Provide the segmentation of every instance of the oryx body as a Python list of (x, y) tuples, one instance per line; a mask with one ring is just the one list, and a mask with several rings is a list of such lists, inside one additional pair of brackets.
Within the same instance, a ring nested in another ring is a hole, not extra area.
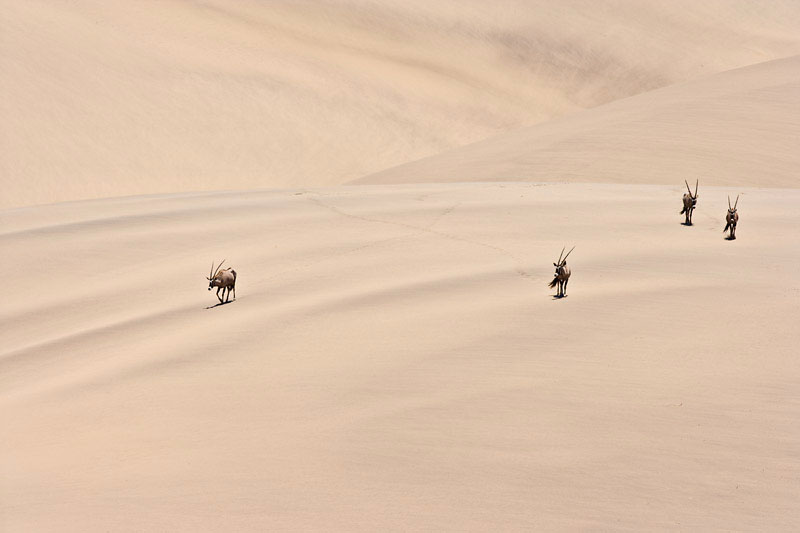
[(737, 208), (739, 196), (737, 194), (737, 198), (733, 207), (731, 207), (730, 202), (730, 197), (728, 197), (728, 201), (729, 207), (728, 211), (726, 215), (726, 225), (723, 232), (730, 230), (728, 240), (733, 240), (737, 238), (735, 234), (739, 216), (737, 212)]
[(574, 247), (562, 258), (565, 247), (563, 248), (561, 253), (557, 262), (553, 263), (555, 270), (554, 279), (549, 283), (549, 287), (552, 288), (558, 286), (556, 298), (561, 298), (566, 296), (566, 290), (569, 279), (571, 275), (571, 271), (565, 261), (574, 248)]
[(692, 225), (692, 215), (697, 203), (697, 191), (699, 184), (699, 180), (697, 180), (694, 194), (693, 195), (688, 183), (685, 179), (688, 193), (683, 195), (683, 209), (679, 214), (685, 214), (685, 220), (684, 225)]
[[(207, 278), (209, 281), (208, 291), (212, 290), (215, 286), (217, 289), (216, 295), (220, 302), (220, 303), (227, 302), (232, 292), (235, 298), (236, 271), (231, 268), (220, 270), (221, 267), (224, 262), (224, 259), (217, 267), (215, 271), (213, 261), (210, 274)], [(222, 298), (220, 295), (220, 290), (222, 290)]]

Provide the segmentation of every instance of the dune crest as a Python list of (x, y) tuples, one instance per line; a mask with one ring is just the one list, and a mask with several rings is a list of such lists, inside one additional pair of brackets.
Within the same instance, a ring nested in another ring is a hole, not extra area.
[(800, 55), (751, 66), (664, 88), (559, 118), (552, 121), (500, 135), (361, 178), (356, 183), (452, 182), (475, 181), (535, 181), (662, 184), (698, 179), (705, 185), (748, 186), (791, 188), (800, 187), (800, 153), (796, 142), (800, 135)]

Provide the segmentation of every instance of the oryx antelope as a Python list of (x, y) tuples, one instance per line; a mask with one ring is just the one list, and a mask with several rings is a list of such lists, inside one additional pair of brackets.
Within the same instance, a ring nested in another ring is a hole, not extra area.
[[(221, 267), (224, 262), (224, 259), (217, 267), (215, 271), (213, 261), (210, 274), (207, 278), (209, 281), (208, 291), (212, 290), (213, 287), (217, 287), (216, 295), (220, 302), (223, 303), (223, 297), (226, 303), (228, 300), (232, 291), (235, 299), (235, 295), (236, 271), (231, 268), (220, 270)], [(222, 297), (220, 297), (220, 290), (222, 290)], [(227, 297), (225, 292), (227, 288)]]
[(730, 230), (728, 240), (733, 240), (737, 238), (735, 234), (739, 216), (737, 210), (739, 196), (738, 194), (733, 207), (731, 208), (730, 202), (730, 198), (728, 195), (728, 203), (729, 207), (728, 211), (726, 215), (726, 225), (723, 232)]
[(686, 179), (685, 181), (687, 187), (688, 193), (683, 195), (683, 209), (679, 214), (685, 214), (685, 222), (684, 224), (688, 226), (692, 225), (692, 213), (696, 206), (697, 200), (697, 191), (699, 183), (698, 179), (696, 183), (696, 188), (693, 195)]
[(552, 264), (555, 266), (555, 272), (554, 279), (549, 283), (549, 287), (552, 288), (558, 286), (556, 298), (560, 298), (566, 296), (566, 288), (571, 274), (571, 270), (566, 264), (566, 260), (569, 255), (574, 249), (574, 247), (562, 258), (565, 248), (564, 246), (557, 262)]

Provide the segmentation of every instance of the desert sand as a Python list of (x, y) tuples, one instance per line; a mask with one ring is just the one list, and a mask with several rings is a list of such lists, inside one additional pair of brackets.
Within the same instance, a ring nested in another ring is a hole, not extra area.
[[(0, 364), (0, 410), (3, 422), (3, 523), (6, 530), (453, 529), (608, 528), (791, 529), (799, 523), (800, 427), (798, 344), (800, 190), (704, 188), (691, 228), (680, 225), (680, 187), (616, 185), (497, 183), (387, 186), (148, 197), (63, 204), (2, 214), (4, 255), (25, 271), (25, 283), (6, 286)], [(205, 288), (206, 262), (225, 258), (238, 271), (237, 300), (221, 307)], [(569, 261), (574, 272), (566, 300), (552, 300), (552, 262), (563, 244), (578, 243)], [(722, 239), (726, 194), (741, 191), (739, 237), (734, 243)]]
[(652, 91), (500, 135), (360, 178), (357, 183), (457, 182), (470, 181), (537, 181), (660, 184), (687, 179), (699, 179), (705, 184), (726, 186), (793, 188), (799, 186), (800, 152), (797, 145), (800, 138), (800, 55), (749, 66)]
[[(800, 159), (800, 4), (793, 2), (606, 2), (503, 2), (487, 8), (483, 2), (167, 2), (135, 4), (81, 1), (68, 3), (6, 2), (0, 13), (0, 119), (0, 249), (7, 266), (0, 320), (0, 531), (353, 531), (708, 530), (797, 531), (800, 527), (800, 244)], [(208, 267), (223, 259), (238, 271), (237, 299), (221, 306), (207, 288)], [(554, 299), (552, 264), (563, 246), (574, 246), (567, 298)], [(701, 180), (693, 227), (681, 225), (682, 180)], [(726, 241), (722, 232), (728, 196), (740, 195), (738, 240)]]
[(242, 0), (166, 1), (137, 3), (90, 0), (59, 2), (9, 0), (0, 11), (0, 148), (1, 208), (112, 196), (193, 191), (335, 185), (493, 135), (668, 85), (800, 53), (800, 4), (794, 0), (754, 3), (749, 0), (642, 2), (638, 0), (602, 2), (531, 0), (490, 3), (483, 1), (353, 1), (309, 2)]

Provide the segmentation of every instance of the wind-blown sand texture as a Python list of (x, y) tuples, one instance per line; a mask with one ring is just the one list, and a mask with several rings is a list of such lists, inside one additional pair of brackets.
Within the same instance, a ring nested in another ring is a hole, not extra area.
[(317, 2), (226, 0), (143, 2), (11, 0), (0, 11), (0, 131), (1, 207), (136, 194), (337, 184), (498, 133), (696, 77), (800, 53), (800, 2), (778, 0), (756, 4), (749, 0), (644, 2), (525, 1), (347, 1)]
[[(680, 187), (534, 184), (452, 184), (169, 196), (68, 204), (4, 213), (0, 244), (15, 266), (26, 268), (25, 284), (6, 286), (0, 366), (4, 526), (8, 530), (319, 529), (662, 528), (787, 529), (800, 523), (797, 501), (800, 443), (797, 358), (800, 248), (793, 244), (800, 227), (800, 191), (744, 189), (738, 241), (723, 240), (726, 189), (704, 188), (692, 228), (680, 226)], [(239, 274), (236, 302), (206, 310), (217, 301), (204, 287), (205, 262), (225, 255)], [(569, 262), (574, 272), (566, 300), (553, 301), (551, 262), (563, 243), (579, 243)]]
[[(800, 183), (797, 179), (800, 127), (800, 4), (793, 2), (446, 2), (33, 2), (7, 2), (0, 12), (0, 147), (0, 243), (6, 271), (0, 321), (0, 531), (214, 531), (798, 530), (800, 526), (800, 244)], [(238, 271), (237, 300), (222, 306), (206, 288), (209, 263), (223, 259)], [(552, 265), (563, 245), (574, 245), (567, 299), (553, 299)], [(693, 227), (682, 226), (683, 179), (701, 180)], [(740, 194), (738, 240), (724, 240), (726, 196)]]
[[(797, 489), (800, 476), (797, 386), (797, 310), (800, 303), (800, 247), (787, 245), (800, 233), (800, 191), (746, 189), (740, 203), (743, 215), (735, 245), (722, 239), (725, 189), (705, 188), (691, 229), (680, 226), (680, 187), (585, 185), (455, 184), (158, 197), (60, 205), (57, 225), (39, 222), (38, 208), (4, 215), (2, 249), (26, 270), (26, 284), (7, 287), (3, 315), (2, 382), (4, 517), (8, 530), (61, 529), (163, 530), (168, 529), (428, 529), (665, 527), (778, 529), (798, 524)], [(238, 300), (208, 311), (216, 300), (203, 288), (205, 260), (236, 257)], [(561, 242), (579, 243), (569, 262), (575, 272), (566, 301), (554, 303), (547, 285)]]

